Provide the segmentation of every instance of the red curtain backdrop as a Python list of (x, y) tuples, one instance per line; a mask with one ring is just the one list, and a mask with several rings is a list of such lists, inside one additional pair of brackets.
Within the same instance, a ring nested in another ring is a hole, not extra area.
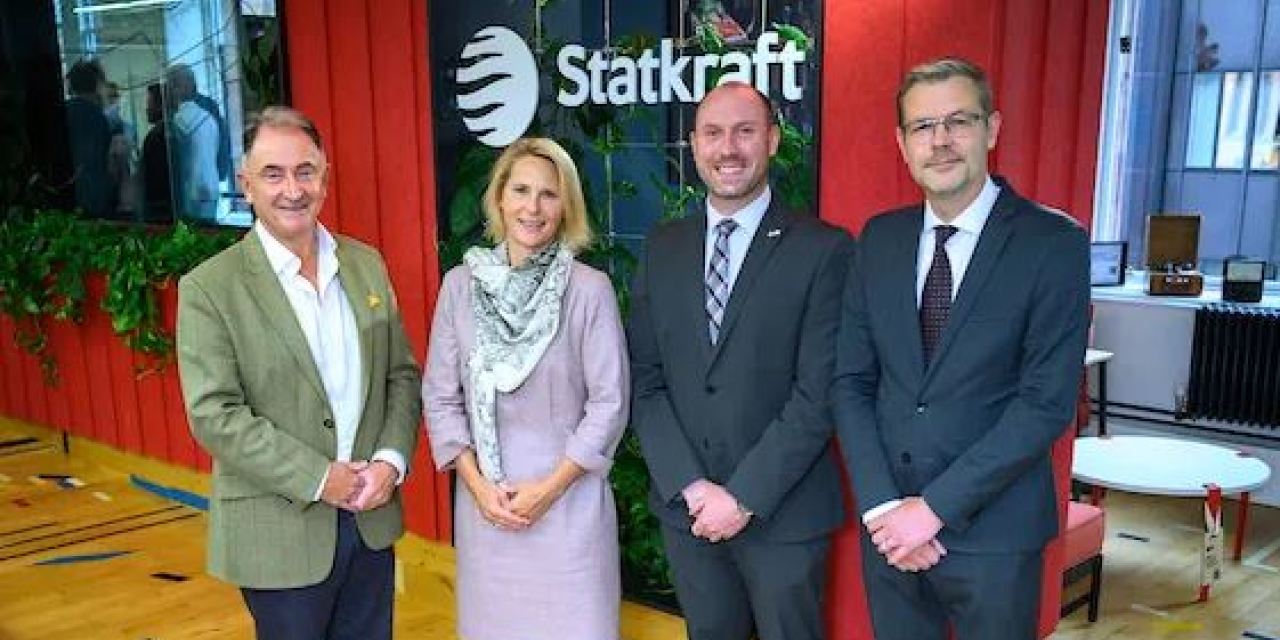
[[(826, 0), (824, 12), (819, 198), (821, 217), (857, 232), (868, 219), (882, 210), (921, 200), (921, 195), (903, 165), (894, 140), (896, 87), (903, 73), (915, 64), (944, 55), (961, 55), (983, 66), (990, 74), (998, 108), (1005, 120), (993, 161), (993, 171), (1007, 177), (1022, 194), (1068, 212), (1087, 227), (1093, 216), (1093, 193), (1109, 6), (1108, 0), (964, 0), (876, 0), (864, 2)], [(856, 531), (850, 527), (840, 533), (834, 546), (828, 612), (832, 638), (837, 640), (872, 639), (861, 578)], [(1047, 635), (1056, 625), (1061, 575), (1046, 571), (1041, 620), (1041, 635)], [(1070, 463), (1070, 442), (1064, 438), (1054, 450), (1060, 485), (1065, 483)], [(1046, 567), (1061, 567), (1061, 549), (1055, 542), (1046, 552)]]

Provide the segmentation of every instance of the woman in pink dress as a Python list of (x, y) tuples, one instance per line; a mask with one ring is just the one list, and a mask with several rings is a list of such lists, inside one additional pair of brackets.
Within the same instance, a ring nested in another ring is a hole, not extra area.
[(457, 553), (458, 636), (466, 640), (618, 640), (620, 578), (615, 506), (607, 475), (627, 419), (629, 387), (625, 340), (611, 283), (606, 275), (573, 259), (574, 254), (592, 241), (577, 170), (565, 150), (550, 139), (529, 138), (516, 141), (498, 159), (484, 199), (488, 234), (497, 247), (473, 247), (445, 277), (435, 311), (423, 392), (430, 444), (436, 467), (456, 471), (455, 541)]

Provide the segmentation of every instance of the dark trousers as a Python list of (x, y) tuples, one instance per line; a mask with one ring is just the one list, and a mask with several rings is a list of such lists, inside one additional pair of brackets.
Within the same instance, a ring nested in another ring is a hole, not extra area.
[(665, 546), (672, 570), (677, 594), (686, 622), (689, 640), (748, 640), (754, 630), (761, 640), (822, 640), (825, 636), (822, 608), (827, 572), (827, 560), (830, 542), (826, 536), (811, 541), (784, 543), (736, 538), (715, 544), (694, 536), (688, 531), (661, 525)]
[(259, 640), (388, 640), (392, 637), (394, 562), (394, 554), (391, 548), (379, 551), (368, 548), (360, 537), (354, 515), (346, 511), (339, 511), (337, 543), (333, 568), (325, 580), (315, 585), (286, 589), (242, 589), (242, 594), (255, 623), (256, 635)]
[(861, 542), (864, 580), (877, 640), (946, 640), (948, 624), (955, 630), (955, 640), (1036, 640), (1042, 573), (1042, 552), (977, 554), (951, 550), (935, 567), (920, 573), (902, 572), (888, 564), (864, 530)]

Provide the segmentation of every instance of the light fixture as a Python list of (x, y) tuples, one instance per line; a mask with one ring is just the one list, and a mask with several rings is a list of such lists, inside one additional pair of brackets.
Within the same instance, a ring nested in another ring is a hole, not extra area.
[(120, 10), (135, 9), (157, 6), (176, 4), (182, 0), (128, 0), (130, 1), (114, 2), (90, 6), (77, 7), (73, 9), (73, 13), (80, 15)]

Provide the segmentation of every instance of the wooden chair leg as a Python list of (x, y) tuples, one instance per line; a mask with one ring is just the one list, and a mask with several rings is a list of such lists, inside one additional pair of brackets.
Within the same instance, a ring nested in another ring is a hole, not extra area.
[(1087, 610), (1087, 620), (1092, 623), (1097, 621), (1100, 601), (1103, 556), (1100, 554), (1091, 559), (1091, 576), (1089, 596)]

